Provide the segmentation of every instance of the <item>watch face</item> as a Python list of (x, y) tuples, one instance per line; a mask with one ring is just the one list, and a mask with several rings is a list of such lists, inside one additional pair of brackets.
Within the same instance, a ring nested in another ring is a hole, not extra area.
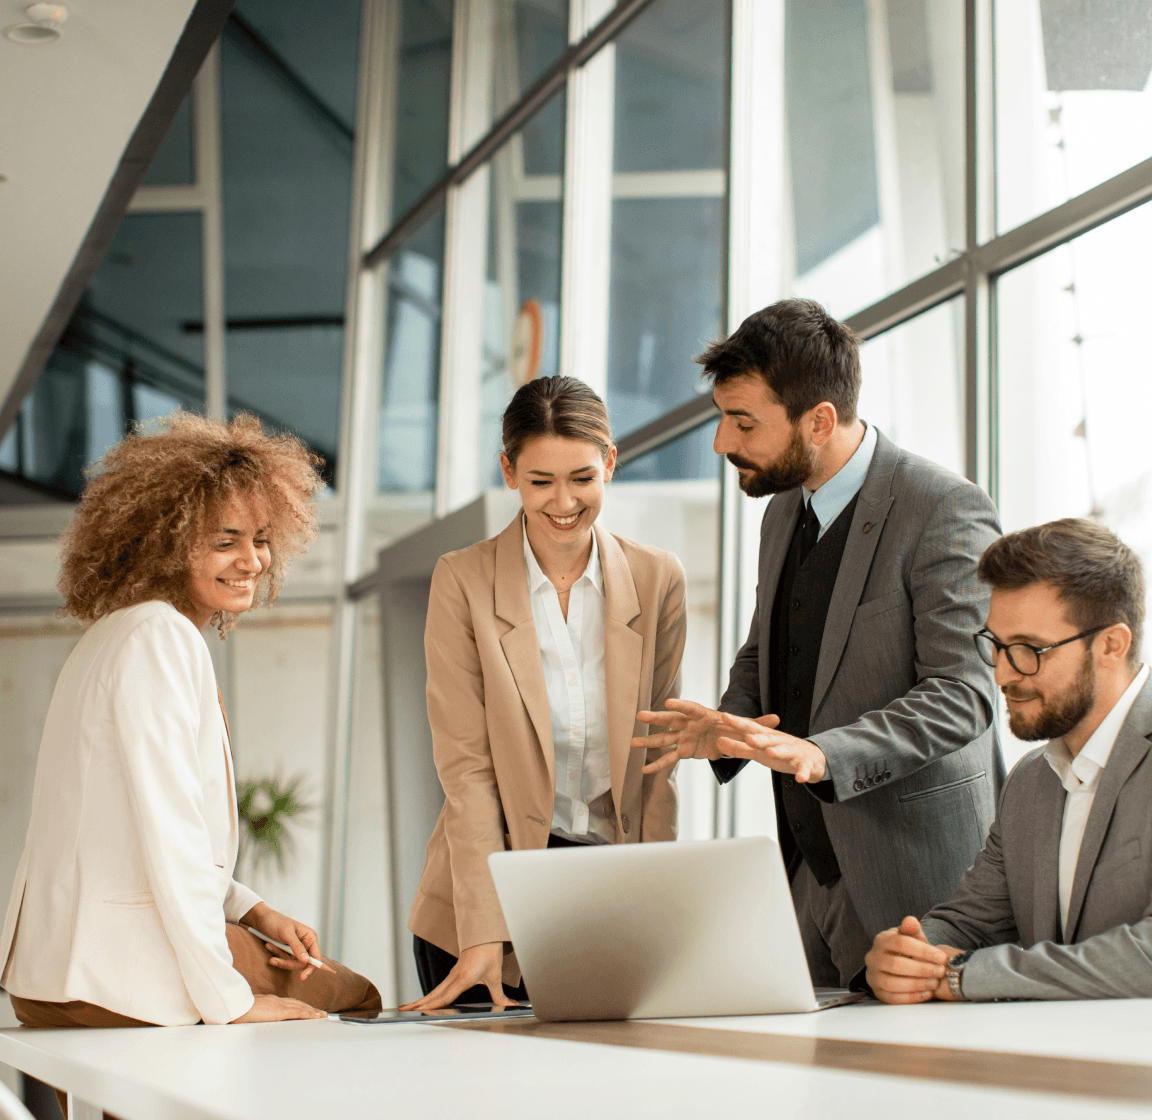
[(968, 950), (960, 953), (951, 958), (947, 963), (951, 968), (960, 968), (968, 961), (973, 954), (974, 950)]

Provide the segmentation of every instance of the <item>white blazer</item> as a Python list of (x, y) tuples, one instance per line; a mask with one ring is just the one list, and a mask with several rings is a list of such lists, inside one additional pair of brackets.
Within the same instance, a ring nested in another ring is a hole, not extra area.
[(153, 601), (117, 611), (92, 624), (67, 660), (54, 690), (38, 757), (30, 824), (0, 941), (1, 984), (16, 996), (48, 1002), (87, 1001), (127, 1016), (163, 1025), (228, 1022), (247, 1012), (255, 1001), (249, 985), (233, 966), (224, 919), (236, 921), (261, 899), (233, 879), (239, 836), (232, 763), (210, 655), (200, 631), (170, 604)]

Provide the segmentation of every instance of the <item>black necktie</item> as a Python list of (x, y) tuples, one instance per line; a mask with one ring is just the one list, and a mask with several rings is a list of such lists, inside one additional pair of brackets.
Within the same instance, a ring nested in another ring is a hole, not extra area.
[(809, 500), (800, 528), (800, 563), (803, 564), (817, 543), (820, 527), (820, 521), (813, 511), (811, 499)]

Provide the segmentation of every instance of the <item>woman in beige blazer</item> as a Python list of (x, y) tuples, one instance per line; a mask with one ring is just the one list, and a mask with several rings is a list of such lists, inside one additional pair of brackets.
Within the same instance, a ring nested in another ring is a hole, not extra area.
[[(291, 555), (315, 535), (312, 496), (321, 484), (312, 454), (290, 437), (266, 437), (255, 418), (241, 416), (228, 425), (180, 414), (156, 434), (131, 436), (110, 452), (89, 485), (64, 540), (61, 584), (66, 610), (88, 626), (57, 680), (41, 742), (29, 829), (0, 940), (0, 980), (26, 1026), (121, 1026), (248, 1022), (320, 1017), (339, 1006), (380, 1003), (372, 984), (331, 962), (318, 972), (308, 960), (321, 955), (314, 930), (270, 908), (256, 893), (234, 880), (239, 830), (229, 737), (203, 628), (214, 622), (224, 636), (240, 613), (276, 597)], [(237, 923), (292, 946), (293, 957), (275, 957)]]
[(685, 578), (675, 555), (620, 538), (594, 525), (617, 459), (603, 402), (589, 387), (572, 377), (537, 378), (519, 389), (504, 415), (502, 467), (507, 486), (520, 492), (523, 510), (498, 537), (441, 557), (434, 571), (425, 635), (428, 709), (435, 761), (446, 801), (430, 842), (409, 921), (424, 998), (409, 1006), (424, 1010), (486, 998), (502, 1005), (525, 994), (486, 859), (493, 851), (587, 844), (674, 840), (676, 833), (676, 793), (670, 770), (644, 776), (642, 767), (661, 753), (630, 751), (629, 739), (645, 732), (635, 714), (678, 695), (680, 662), (685, 638)]

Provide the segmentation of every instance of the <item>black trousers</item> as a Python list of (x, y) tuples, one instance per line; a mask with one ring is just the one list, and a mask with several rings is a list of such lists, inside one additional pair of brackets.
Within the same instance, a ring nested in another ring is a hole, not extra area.
[[(422, 992), (426, 995), (442, 983), (457, 962), (457, 957), (420, 937), (414, 934), (413, 943), (415, 961)], [(454, 1001), (454, 1005), (491, 1002), (491, 994), (485, 985), (477, 985), (464, 992)], [(506, 997), (521, 1002), (527, 1002), (529, 998), (522, 979), (520, 984), (514, 988), (506, 984), (502, 985)], [(586, 846), (551, 835), (547, 847), (579, 847)]]

